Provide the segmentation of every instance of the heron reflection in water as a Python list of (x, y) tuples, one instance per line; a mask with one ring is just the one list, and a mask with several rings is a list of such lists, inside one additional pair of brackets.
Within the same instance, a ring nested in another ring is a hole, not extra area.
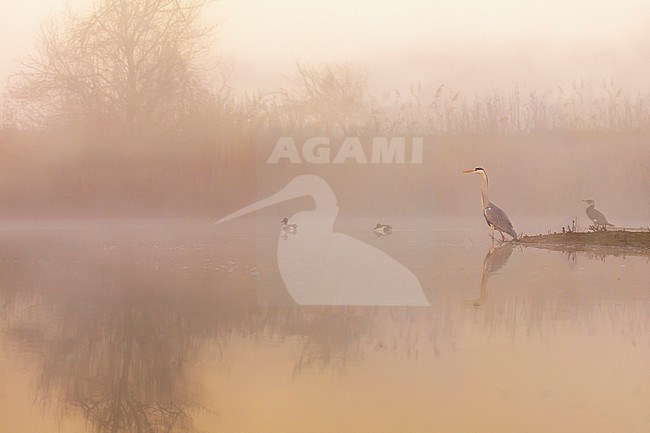
[(508, 261), (512, 253), (514, 246), (510, 242), (496, 247), (491, 247), (486, 256), (483, 263), (481, 284), (480, 291), (480, 297), (470, 302), (474, 307), (479, 307), (487, 300), (487, 288), (489, 276), (499, 271)]
[(277, 257), (279, 273), (294, 301), (301, 305), (380, 305), (403, 306), (426, 306), (430, 305), (416, 276), (402, 264), (384, 252), (370, 245), (341, 233), (334, 233), (333, 225), (338, 213), (337, 198), (325, 179), (312, 175), (302, 175), (294, 178), (279, 192), (241, 209), (219, 220), (217, 225), (247, 214), (297, 197), (311, 196), (316, 206), (313, 210), (299, 212), (290, 218), (300, 229), (291, 238), (289, 242), (278, 242)]

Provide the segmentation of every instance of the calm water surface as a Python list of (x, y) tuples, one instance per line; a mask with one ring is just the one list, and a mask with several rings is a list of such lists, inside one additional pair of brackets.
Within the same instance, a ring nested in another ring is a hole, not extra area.
[[(8, 223), (0, 228), (0, 433), (33, 432), (297, 432), (586, 432), (650, 432), (650, 265), (648, 257), (559, 252), (503, 246), (491, 251), (486, 229), (474, 232), (444, 229), (442, 224), (396, 226), (392, 236), (377, 237), (372, 231), (375, 221), (348, 221), (334, 229), (390, 255), (417, 277), (428, 306), (346, 305), (300, 305), (279, 272), (277, 254), (280, 238), (277, 221), (248, 220), (226, 226), (214, 226), (211, 221), (159, 221)], [(317, 276), (338, 272), (324, 264)]]

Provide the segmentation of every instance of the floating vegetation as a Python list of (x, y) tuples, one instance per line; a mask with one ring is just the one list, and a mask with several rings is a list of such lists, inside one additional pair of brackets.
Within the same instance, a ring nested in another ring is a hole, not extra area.
[(576, 251), (596, 251), (607, 252), (615, 255), (622, 254), (650, 256), (650, 228), (645, 231), (625, 231), (621, 230), (578, 232), (566, 231), (562, 233), (556, 233), (522, 237), (517, 241), (521, 244), (532, 247), (571, 252)]

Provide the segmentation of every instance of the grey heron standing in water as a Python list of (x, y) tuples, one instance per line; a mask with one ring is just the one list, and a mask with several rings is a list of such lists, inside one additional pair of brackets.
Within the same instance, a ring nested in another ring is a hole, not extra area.
[(590, 199), (582, 200), (590, 205), (586, 209), (586, 213), (589, 218), (594, 224), (596, 228), (602, 227), (605, 228), (608, 226), (615, 226), (608, 222), (604, 214), (599, 211), (595, 209), (595, 201)]
[(488, 179), (485, 170), (481, 167), (477, 167), (472, 170), (464, 170), (463, 173), (471, 173), (481, 175), (482, 180), (481, 189), (481, 197), (484, 216), (490, 228), (492, 241), (494, 241), (494, 231), (495, 229), (501, 233), (502, 241), (506, 239), (503, 234), (504, 232), (511, 236), (515, 240), (517, 239), (517, 235), (510, 220), (503, 210), (489, 201), (487, 191)]

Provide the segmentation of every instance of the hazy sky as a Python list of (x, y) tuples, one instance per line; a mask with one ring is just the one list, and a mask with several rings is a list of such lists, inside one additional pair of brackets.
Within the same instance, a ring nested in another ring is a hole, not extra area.
[[(347, 0), (338, 2), (330, 0), (220, 0), (209, 6), (203, 16), (207, 22), (219, 24), (214, 40), (215, 53), (231, 64), (233, 71), (232, 85), (238, 88), (270, 88), (285, 84), (298, 60), (311, 63), (330, 62), (356, 62), (367, 70), (374, 88), (402, 87), (416, 80), (435, 87), (440, 84), (467, 91), (510, 86), (515, 83), (525, 88), (543, 88), (581, 78), (597, 83), (603, 78), (610, 79), (631, 90), (648, 89), (647, 78), (650, 68), (650, 5), (646, 0), (601, 1), (546, 0), (542, 1), (493, 0), (487, 1), (465, 0), (446, 1), (426, 0)], [(0, 5), (0, 80), (4, 81), (16, 64), (16, 59), (30, 51), (40, 22), (51, 15), (55, 16), (68, 3), (73, 9), (90, 5), (90, 0), (25, 0), (14, 2), (4, 0)]]

